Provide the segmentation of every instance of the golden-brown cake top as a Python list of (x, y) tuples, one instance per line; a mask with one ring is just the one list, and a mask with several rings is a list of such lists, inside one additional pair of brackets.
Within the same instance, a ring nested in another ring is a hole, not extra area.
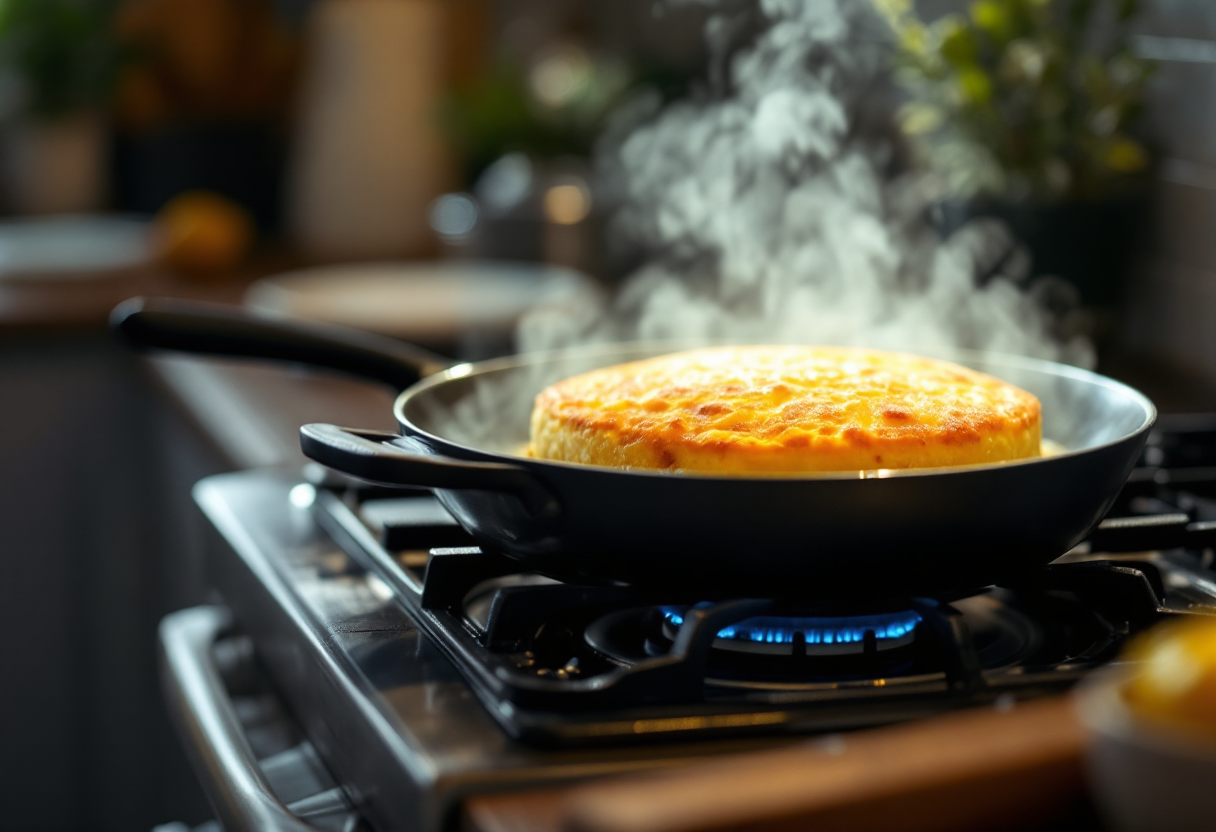
[(947, 362), (903, 354), (851, 348), (758, 346), (704, 349), (615, 366), (569, 378), (540, 393), (533, 414), (531, 454), (543, 458), (621, 467), (732, 473), (818, 471), (942, 466), (1002, 461), (1037, 456), (1040, 451), (1040, 404), (1034, 396), (996, 378)]

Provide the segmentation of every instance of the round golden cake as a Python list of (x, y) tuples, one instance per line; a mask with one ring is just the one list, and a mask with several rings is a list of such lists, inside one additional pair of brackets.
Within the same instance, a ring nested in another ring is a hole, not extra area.
[(538, 394), (532, 416), (530, 454), (537, 458), (614, 467), (722, 474), (783, 473), (936, 467), (999, 462), (1039, 456), (1041, 435), (1040, 402), (1032, 395), (999, 379), (947, 362), (898, 353), (837, 347), (749, 346), (696, 350), (596, 370), (561, 381)]

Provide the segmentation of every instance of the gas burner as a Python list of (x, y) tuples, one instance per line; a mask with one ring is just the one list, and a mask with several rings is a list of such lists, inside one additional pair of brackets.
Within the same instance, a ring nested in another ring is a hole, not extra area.
[[(705, 665), (705, 685), (722, 689), (809, 691), (843, 688), (902, 686), (944, 680), (960, 636), (965, 639), (980, 672), (994, 672), (1030, 661), (1040, 652), (1048, 629), (1053, 643), (1073, 640), (1056, 630), (1063, 627), (1082, 634), (1076, 637), (1086, 647), (1102, 639), (1086, 615), (1067, 606), (1049, 613), (1056, 624), (1048, 625), (1020, 606), (1013, 594), (997, 589), (947, 603), (928, 600), (909, 601), (904, 609), (883, 613), (815, 615), (756, 614), (719, 627), (710, 642)], [(614, 611), (586, 623), (583, 638), (596, 656), (628, 669), (671, 653), (692, 612), (711, 612), (716, 605), (702, 602), (691, 606), (638, 607)], [(945, 633), (941, 623), (957, 620), (957, 633)]]
[[(912, 643), (915, 629), (922, 619), (916, 611), (908, 610), (871, 615), (837, 616), (764, 616), (749, 618), (720, 630), (712, 644), (716, 649), (755, 654), (786, 655), (853, 655), (906, 647)], [(661, 607), (663, 635), (669, 640), (674, 640), (687, 612), (687, 607)], [(695, 606), (705, 608), (711, 606), (706, 603)]]

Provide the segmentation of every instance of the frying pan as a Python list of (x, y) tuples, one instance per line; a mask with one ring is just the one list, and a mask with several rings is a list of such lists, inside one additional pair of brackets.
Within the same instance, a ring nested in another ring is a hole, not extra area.
[(1065, 449), (1048, 457), (996, 465), (788, 476), (732, 477), (633, 471), (531, 459), (524, 456), (532, 397), (546, 385), (575, 373), (671, 351), (672, 344), (613, 345), (457, 365), (426, 351), (360, 332), (257, 317), (226, 307), (135, 300), (116, 309), (113, 326), (132, 345), (306, 362), (382, 381), (402, 390), (393, 407), (401, 435), (318, 424), (301, 428), (304, 454), (337, 470), (378, 483), (427, 487), (478, 542), (518, 559), (524, 568), (560, 577), (613, 581), (703, 598), (761, 596), (829, 604), (863, 596), (937, 596), (1012, 580), (1051, 561), (1084, 539), (1108, 511), (1135, 462), (1157, 414), (1149, 399), (1121, 383), (1077, 368), (1019, 357), (985, 354), (955, 355), (958, 362), (1007, 380), (1037, 395), (1044, 404), (1044, 435)]

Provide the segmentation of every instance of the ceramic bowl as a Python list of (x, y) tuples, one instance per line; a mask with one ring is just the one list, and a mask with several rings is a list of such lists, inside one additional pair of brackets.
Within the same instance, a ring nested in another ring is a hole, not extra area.
[(1196, 832), (1216, 829), (1216, 743), (1201, 736), (1191, 736), (1141, 717), (1126, 702), (1123, 692), (1131, 674), (1128, 666), (1116, 666), (1094, 676), (1076, 690), (1075, 701), (1079, 715), (1090, 735), (1086, 764), (1087, 773), (1094, 800), (1110, 827), (1117, 832)]

